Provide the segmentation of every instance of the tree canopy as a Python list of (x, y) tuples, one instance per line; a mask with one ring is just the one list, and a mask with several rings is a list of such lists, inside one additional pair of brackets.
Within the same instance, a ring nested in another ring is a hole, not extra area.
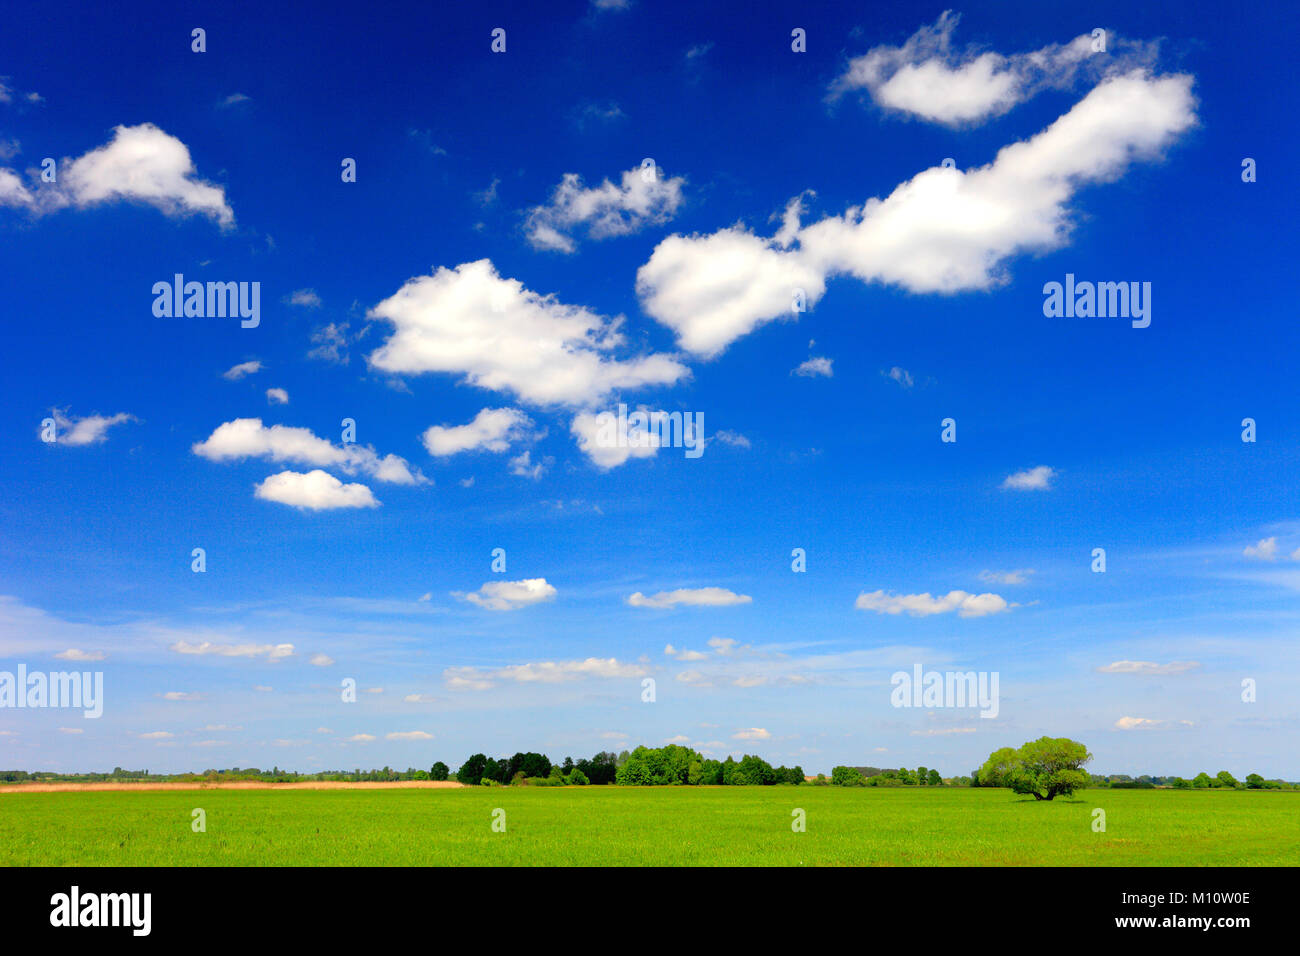
[(1093, 758), (1082, 743), (1065, 738), (1044, 737), (1028, 742), (1017, 749), (1002, 748), (992, 753), (979, 772), (981, 786), (1006, 787), (1017, 793), (1033, 795), (1036, 800), (1051, 800), (1060, 795), (1070, 796), (1076, 789), (1086, 788), (1090, 780), (1089, 775), (1080, 768)]

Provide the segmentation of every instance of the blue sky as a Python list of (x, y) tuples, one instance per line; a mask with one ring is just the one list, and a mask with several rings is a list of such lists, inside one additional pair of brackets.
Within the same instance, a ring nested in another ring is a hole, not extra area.
[[(751, 752), (815, 772), (841, 763), (971, 770), (992, 750), (1047, 734), (1084, 740), (1099, 772), (1299, 775), (1296, 627), (1300, 564), (1291, 294), (1294, 124), (1287, 7), (1042, 5), (706, 6), (633, 0), (627, 4), (408, 6), (373, 22), (356, 10), (284, 5), (254, 19), (214, 7), (137, 4), (131, 13), (58, 5), (14, 9), (0, 48), (0, 300), (5, 306), (2, 394), (10, 432), (0, 451), (0, 670), (102, 670), (105, 713), (0, 709), (0, 765), (34, 769), (413, 766), (538, 748), (555, 757), (675, 740), (716, 755)], [(891, 674), (924, 668), (1000, 674), (1000, 713), (890, 706)], [(592, 423), (618, 406), (702, 415), (706, 450), (603, 448)], [(1150, 283), (1151, 320), (1044, 316), (1044, 284), (1077, 280)], [(260, 319), (154, 315), (155, 282), (260, 282)]]

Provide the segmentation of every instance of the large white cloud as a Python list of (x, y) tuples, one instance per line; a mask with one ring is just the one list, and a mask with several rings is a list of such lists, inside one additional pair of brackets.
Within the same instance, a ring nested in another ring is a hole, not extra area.
[(381, 371), (403, 374), (442, 372), (462, 375), (468, 384), (515, 395), (532, 404), (581, 406), (595, 401), (613, 390), (672, 384), (689, 375), (687, 367), (671, 355), (649, 354), (621, 359), (613, 354), (623, 343), (618, 319), (612, 320), (527, 289), (517, 280), (500, 277), (490, 260), (484, 259), (408, 280), (395, 294), (372, 308), (368, 317), (390, 321), (395, 330), (368, 360)]
[(1006, 279), (1005, 264), (1014, 255), (1058, 248), (1068, 240), (1071, 224), (1067, 203), (1086, 184), (1115, 179), (1134, 161), (1156, 157), (1196, 122), (1190, 75), (1153, 77), (1141, 69), (1103, 80), (1073, 108), (1031, 139), (1002, 148), (991, 164), (969, 170), (935, 167), (922, 171), (886, 196), (801, 227), (802, 199), (792, 201), (778, 234), (767, 240), (733, 227), (708, 236), (674, 236), (662, 241), (638, 274), (638, 293), (645, 311), (676, 332), (682, 348), (709, 358), (763, 322), (793, 314), (790, 297), (802, 289), (810, 306), (823, 294), (825, 279), (838, 274), (898, 286), (915, 293), (950, 293), (991, 288)]
[(597, 187), (584, 187), (580, 175), (573, 173), (564, 174), (547, 205), (534, 207), (525, 220), (525, 230), (531, 244), (535, 247), (570, 253), (577, 248), (571, 234), (578, 226), (586, 226), (590, 238), (597, 239), (630, 234), (650, 225), (666, 222), (674, 216), (682, 201), (683, 177), (664, 179), (656, 168), (635, 168), (622, 174), (620, 186), (606, 179)]
[(267, 478), (255, 488), (255, 497), (314, 511), (350, 508), (376, 507), (380, 504), (367, 486), (359, 483), (345, 484), (322, 470), (316, 469), (304, 474), (287, 470)]
[(234, 227), (234, 214), (221, 187), (196, 178), (196, 171), (188, 147), (180, 140), (149, 122), (135, 126), (117, 126), (110, 142), (74, 160), (63, 160), (56, 188), (39, 190), (38, 197), (52, 208), (68, 205), (83, 207), (116, 200), (137, 201), (152, 205), (170, 216), (203, 215), (212, 218), (223, 228)]
[(265, 458), (273, 461), (339, 468), (349, 474), (361, 472), (386, 483), (410, 485), (425, 483), (427, 479), (417, 470), (412, 470), (405, 459), (392, 454), (381, 457), (371, 448), (349, 443), (337, 445), (317, 436), (308, 428), (277, 425), (266, 427), (260, 418), (232, 420), (221, 425), (207, 439), (191, 446), (195, 454), (216, 462), (252, 458)]
[(431, 426), (422, 434), (422, 440), (430, 455), (442, 457), (479, 449), (495, 452), (505, 452), (511, 444), (531, 437), (532, 421), (520, 410), (513, 408), (484, 408), (468, 424), (457, 426)]
[(1067, 44), (1052, 44), (1035, 51), (1009, 55), (971, 49), (955, 52), (950, 41), (960, 17), (948, 10), (931, 26), (923, 26), (900, 47), (881, 45), (850, 61), (846, 70), (832, 85), (832, 99), (848, 91), (866, 89), (878, 106), (930, 121), (953, 126), (977, 122), (1003, 113), (1046, 88), (1069, 88), (1082, 78), (1095, 80), (1104, 75), (1153, 64), (1156, 46), (1107, 35), (1105, 50), (1094, 51), (1095, 39), (1091, 34), (1082, 35)]
[(712, 357), (760, 324), (781, 317), (795, 317), (797, 290), (803, 290), (805, 305), (812, 306), (825, 292), (825, 276), (802, 259), (776, 244), (736, 226), (710, 235), (672, 236), (660, 242), (637, 274), (637, 291), (646, 312), (677, 332), (680, 347), (703, 357)]

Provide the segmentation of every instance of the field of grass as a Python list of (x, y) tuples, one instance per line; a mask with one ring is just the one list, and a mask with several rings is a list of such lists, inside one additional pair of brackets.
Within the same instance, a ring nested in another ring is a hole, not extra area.
[[(1038, 803), (1001, 789), (849, 789), (803, 786), (711, 788), (468, 788), (463, 790), (98, 792), (0, 795), (0, 865), (237, 865), (810, 865), (1085, 865), (1300, 865), (1300, 795), (1285, 792), (1096, 790)], [(206, 810), (206, 833), (191, 832), (191, 810)], [(1093, 808), (1106, 810), (1106, 833), (1092, 832)], [(791, 832), (794, 808), (806, 811), (807, 832)], [(506, 833), (492, 832), (493, 809), (505, 810)]]

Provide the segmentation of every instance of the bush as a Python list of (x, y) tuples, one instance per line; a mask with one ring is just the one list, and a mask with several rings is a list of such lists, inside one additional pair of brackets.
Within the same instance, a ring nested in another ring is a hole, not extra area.
[(590, 782), (586, 775), (579, 769), (575, 768), (571, 772), (566, 780), (567, 785), (586, 786)]

